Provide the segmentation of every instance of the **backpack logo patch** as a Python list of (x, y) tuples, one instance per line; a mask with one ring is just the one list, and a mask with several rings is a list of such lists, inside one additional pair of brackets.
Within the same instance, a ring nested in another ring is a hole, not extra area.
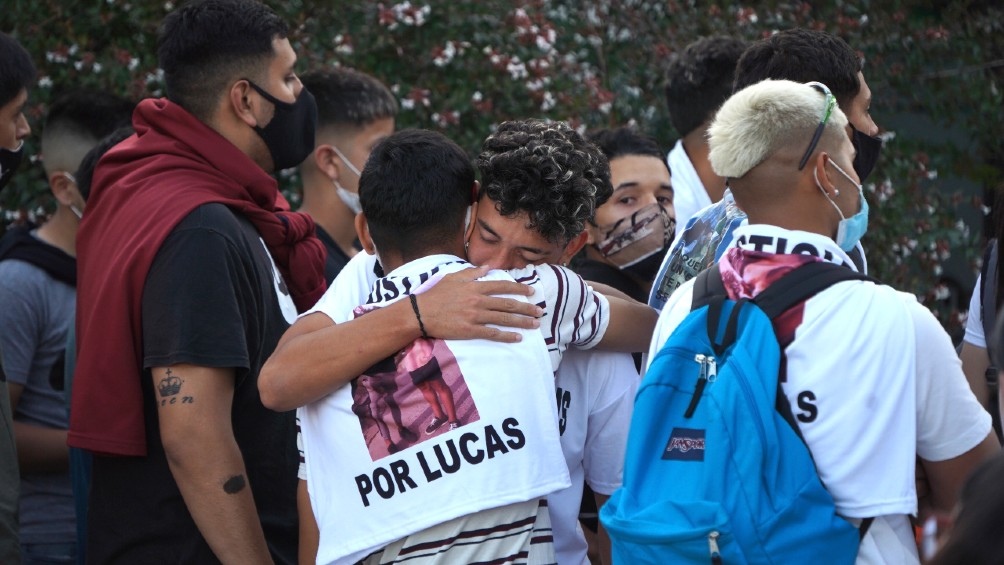
[(698, 461), (704, 461), (705, 445), (705, 430), (701, 429), (679, 428), (673, 428), (669, 439), (664, 450), (662, 457), (663, 460)]

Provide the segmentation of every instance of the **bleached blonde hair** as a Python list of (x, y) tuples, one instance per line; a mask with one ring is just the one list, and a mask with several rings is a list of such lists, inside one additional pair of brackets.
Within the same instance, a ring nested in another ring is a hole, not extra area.
[[(825, 105), (825, 95), (812, 86), (785, 80), (765, 80), (737, 92), (722, 105), (709, 129), (709, 160), (715, 173), (725, 178), (739, 178), (783, 147), (793, 144), (801, 146), (803, 151), (808, 148), (814, 132), (823, 116)], [(838, 107), (834, 106), (821, 139), (821, 144), (827, 137), (834, 139), (833, 135), (846, 136), (847, 117)]]

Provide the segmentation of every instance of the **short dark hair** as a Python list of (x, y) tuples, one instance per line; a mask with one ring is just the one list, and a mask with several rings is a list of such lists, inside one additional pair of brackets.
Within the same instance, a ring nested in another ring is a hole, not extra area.
[(698, 40), (688, 45), (680, 52), (674, 53), (667, 67), (665, 93), (671, 123), (680, 136), (685, 136), (699, 127), (711, 118), (724, 101), (732, 94), (736, 65), (747, 46), (746, 41), (728, 36), (710, 36)]
[(314, 97), (318, 107), (318, 129), (328, 126), (341, 126), (362, 127), (384, 118), (393, 118), (398, 113), (398, 105), (395, 97), (383, 83), (368, 74), (349, 68), (339, 67), (317, 71), (313, 71), (301, 75), (301, 82)]
[(4, 106), (17, 97), (22, 89), (28, 89), (32, 86), (36, 76), (36, 69), (28, 52), (12, 37), (0, 31), (0, 106)]
[(100, 140), (119, 128), (130, 124), (135, 103), (117, 95), (104, 91), (83, 89), (70, 91), (60, 94), (50, 106), (47, 114), (43, 132), (48, 131), (67, 129), (95, 140)]
[(85, 203), (89, 197), (93, 179), (93, 175), (100, 158), (110, 149), (133, 134), (134, 130), (131, 125), (119, 128), (103, 138), (86, 153), (74, 175), (78, 189)]
[(50, 173), (54, 170), (72, 171), (77, 168), (86, 152), (97, 142), (117, 129), (130, 124), (135, 103), (106, 91), (92, 90), (73, 90), (59, 95), (49, 108), (41, 138), (43, 161), (46, 171)]
[(587, 132), (587, 139), (598, 147), (609, 161), (622, 156), (637, 155), (655, 157), (668, 166), (665, 160), (665, 153), (654, 139), (640, 133), (634, 128), (627, 126), (615, 128), (603, 128)]
[(566, 243), (583, 231), (586, 221), (592, 219), (598, 202), (605, 202), (612, 192), (608, 161), (601, 151), (565, 123), (529, 119), (503, 122), (484, 142), (477, 163), (483, 181), (479, 196), (487, 195), (502, 216), (511, 217), (522, 212), (528, 215), (528, 227), (535, 230), (552, 243)]
[(741, 57), (736, 70), (734, 92), (767, 79), (786, 80), (802, 83), (817, 81), (826, 85), (834, 95), (842, 109), (846, 109), (851, 100), (859, 93), (860, 85), (857, 74), (862, 70), (862, 59), (843, 39), (826, 32), (794, 27), (752, 44)]
[(201, 120), (208, 121), (221, 95), (233, 82), (242, 78), (260, 79), (269, 59), (274, 55), (272, 40), (287, 37), (289, 27), (274, 11), (257, 0), (196, 0), (185, 5), (168, 15), (161, 26), (158, 41), (158, 61), (165, 74), (167, 97), (187, 110)]
[(464, 218), (471, 199), (475, 175), (470, 159), (458, 145), (440, 133), (417, 129), (408, 129), (395, 133), (379, 143), (373, 150), (360, 176), (359, 189), (360, 202), (373, 240), (378, 250), (394, 250), (409, 260), (440, 251), (452, 242), (462, 239)]

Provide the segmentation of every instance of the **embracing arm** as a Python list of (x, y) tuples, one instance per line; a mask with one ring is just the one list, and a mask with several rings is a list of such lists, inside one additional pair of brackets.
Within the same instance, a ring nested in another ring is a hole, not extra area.
[[(273, 410), (286, 411), (313, 402), (336, 390), (377, 362), (396, 353), (422, 334), (409, 299), (404, 299), (347, 322), (336, 324), (325, 314), (313, 313), (298, 320), (284, 335), (259, 375), (258, 385), (263, 404)], [(502, 342), (519, 342), (519, 334), (501, 330), (488, 324), (519, 328), (534, 328), (539, 324), (535, 317), (542, 314), (537, 306), (511, 298), (501, 298), (493, 295), (529, 295), (532, 291), (526, 285), (504, 281), (476, 281), (487, 272), (487, 268), (474, 268), (447, 275), (433, 287), (416, 297), (422, 321), (429, 336), (444, 339), (486, 339)]]
[(220, 562), (240, 564), (272, 563), (253, 499), (241, 453), (234, 438), (231, 422), (231, 409), (234, 386), (234, 370), (180, 364), (169, 367), (154, 367), (152, 374), (162, 441), (169, 466), (189, 511), (199, 530)]
[(657, 311), (647, 305), (628, 298), (619, 298), (615, 296), (606, 295), (610, 306), (609, 323), (606, 331), (597, 347), (604, 350), (626, 352), (644, 352), (648, 350), (659, 314)]

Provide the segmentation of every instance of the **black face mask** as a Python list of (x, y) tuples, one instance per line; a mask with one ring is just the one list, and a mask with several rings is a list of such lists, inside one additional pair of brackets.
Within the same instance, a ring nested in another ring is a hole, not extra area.
[(668, 244), (656, 253), (645, 258), (637, 263), (623, 268), (624, 271), (631, 273), (636, 276), (641, 280), (648, 282), (653, 282), (662, 264), (664, 258), (670, 249)]
[(317, 107), (314, 97), (304, 87), (295, 102), (289, 103), (277, 99), (248, 79), (249, 85), (267, 100), (275, 106), (275, 111), (271, 120), (265, 127), (255, 126), (255, 130), (265, 143), (272, 157), (275, 171), (297, 166), (309, 156), (314, 147), (317, 118)]
[(0, 191), (9, 183), (22, 160), (24, 149), (23, 140), (16, 150), (11, 150), (0, 147)]
[(878, 159), (882, 144), (881, 138), (866, 135), (855, 128), (851, 124), (852, 134), (852, 143), (856, 151), (856, 155), (853, 162), (853, 167), (861, 182), (863, 183), (868, 175), (872, 172)]

